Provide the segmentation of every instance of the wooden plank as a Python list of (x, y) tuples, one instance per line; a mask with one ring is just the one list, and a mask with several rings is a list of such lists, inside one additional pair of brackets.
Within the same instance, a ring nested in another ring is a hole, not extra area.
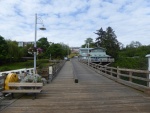
[(24, 89), (22, 90), (5, 90), (1, 92), (3, 93), (39, 93), (43, 90), (41, 89)]
[(13, 87), (42, 87), (43, 85), (43, 83), (8, 83), (8, 86)]

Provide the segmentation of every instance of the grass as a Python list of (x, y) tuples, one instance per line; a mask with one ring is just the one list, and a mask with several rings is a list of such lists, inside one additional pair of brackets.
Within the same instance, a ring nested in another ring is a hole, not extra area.
[[(34, 66), (34, 61), (33, 60), (29, 60), (25, 62), (21, 62), (11, 63), (0, 66), (0, 72), (5, 71), (13, 70), (25, 68), (33, 68)], [(49, 63), (48, 59), (44, 59), (40, 60), (37, 60), (37, 67), (42, 67), (40, 68), (44, 67), (48, 67), (51, 63)]]

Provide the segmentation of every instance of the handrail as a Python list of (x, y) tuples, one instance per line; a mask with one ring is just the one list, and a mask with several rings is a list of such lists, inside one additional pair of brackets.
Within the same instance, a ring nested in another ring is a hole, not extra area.
[(66, 61), (65, 60), (61, 60), (60, 62), (59, 60), (59, 64), (57, 60), (57, 63), (52, 66), (52, 74), (50, 75), (49, 76), (50, 81), (52, 81), (55, 77), (57, 74), (61, 69), (65, 63)]

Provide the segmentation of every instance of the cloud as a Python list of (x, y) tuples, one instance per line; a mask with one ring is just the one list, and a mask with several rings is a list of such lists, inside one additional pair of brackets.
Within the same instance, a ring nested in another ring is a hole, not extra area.
[[(46, 31), (42, 31), (38, 30), (37, 33), (37, 40), (42, 37), (47, 37), (49, 41), (57, 43), (62, 42), (71, 46), (81, 46), (84, 42), (86, 38), (91, 37), (95, 42), (96, 35), (92, 32), (95, 32), (102, 27), (105, 30), (108, 26), (112, 27), (115, 32), (117, 36), (118, 41), (119, 41), (125, 45), (130, 43), (132, 41), (139, 41), (144, 45), (148, 45), (150, 41), (150, 35), (149, 31), (150, 27), (150, 2), (147, 0), (88, 0), (10, 0), (0, 0), (1, 7), (0, 8), (0, 25), (1, 23), (0, 31), (0, 35), (8, 39), (19, 41), (34, 41), (34, 35), (35, 13), (38, 13), (38, 17), (42, 18), (44, 24), (47, 29)], [(38, 28), (42, 26), (39, 23)], [(40, 22), (40, 19), (37, 20)]]

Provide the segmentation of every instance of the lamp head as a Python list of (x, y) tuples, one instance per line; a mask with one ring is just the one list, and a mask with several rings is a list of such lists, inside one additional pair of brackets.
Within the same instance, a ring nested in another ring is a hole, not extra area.
[(46, 28), (44, 27), (42, 27), (38, 29), (42, 30), (46, 30)]

